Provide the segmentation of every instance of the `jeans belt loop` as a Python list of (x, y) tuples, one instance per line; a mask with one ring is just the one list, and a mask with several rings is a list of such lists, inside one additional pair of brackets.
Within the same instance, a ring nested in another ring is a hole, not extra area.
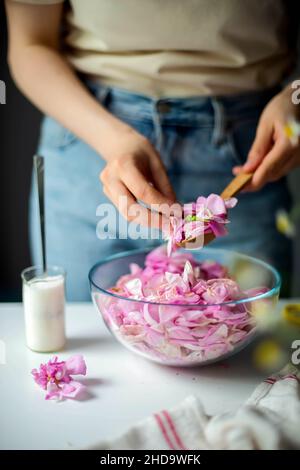
[(98, 100), (104, 107), (107, 102), (108, 97), (109, 97), (111, 92), (111, 88), (107, 86), (103, 85), (101, 85), (97, 88), (96, 92), (96, 96)]
[(160, 101), (156, 101), (154, 102), (153, 111), (153, 122), (155, 138), (155, 146), (159, 154), (162, 150), (163, 142), (163, 133), (160, 116), (159, 109), (159, 105)]
[(221, 102), (216, 99), (212, 99), (211, 101), (214, 112), (214, 126), (212, 138), (212, 142), (216, 145), (220, 145), (224, 142), (225, 136), (225, 111), (223, 106)]

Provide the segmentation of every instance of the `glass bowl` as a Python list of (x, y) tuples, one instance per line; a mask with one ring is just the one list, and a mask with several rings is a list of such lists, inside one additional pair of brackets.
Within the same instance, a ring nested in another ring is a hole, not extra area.
[[(258, 327), (272, 316), (278, 300), (281, 282), (279, 273), (270, 265), (253, 257), (225, 250), (205, 248), (193, 253), (193, 257), (198, 261), (215, 261), (227, 267), (230, 276), (238, 283), (242, 290), (252, 290), (250, 296), (234, 301), (216, 304), (196, 305), (168, 304), (129, 299), (109, 290), (121, 276), (129, 273), (129, 267), (133, 262), (144, 268), (145, 257), (151, 250), (140, 249), (124, 252), (109, 257), (93, 266), (89, 273), (90, 288), (93, 303), (110, 331), (121, 344), (130, 350), (146, 358), (159, 363), (172, 366), (198, 366), (222, 360), (239, 351), (251, 342), (258, 331)], [(172, 323), (168, 322), (163, 327), (152, 320), (156, 318), (165, 318), (169, 315), (178, 322), (183, 322), (192, 316), (194, 320), (193, 327), (193, 340), (184, 337), (180, 346), (172, 336)], [(143, 320), (134, 325), (126, 325), (124, 321), (124, 312)], [(217, 321), (213, 314), (211, 329), (207, 332), (207, 325), (213, 311), (218, 311)], [(236, 319), (238, 314), (242, 319), (238, 326), (232, 326)], [(262, 286), (266, 289), (262, 294), (255, 290)]]

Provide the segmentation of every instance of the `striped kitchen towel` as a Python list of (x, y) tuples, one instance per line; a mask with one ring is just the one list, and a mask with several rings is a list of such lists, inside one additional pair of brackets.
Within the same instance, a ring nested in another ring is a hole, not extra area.
[(150, 417), (135, 425), (124, 434), (116, 439), (107, 442), (101, 441), (88, 449), (117, 450), (185, 450), (221, 449), (241, 450), (246, 449), (272, 450), (281, 449), (300, 449), (300, 434), (299, 430), (300, 416), (300, 371), (292, 365), (288, 365), (279, 373), (268, 378), (257, 387), (247, 402), (235, 411), (222, 414), (211, 417), (205, 414), (203, 406), (199, 399), (193, 396), (188, 397), (176, 407), (155, 413)]

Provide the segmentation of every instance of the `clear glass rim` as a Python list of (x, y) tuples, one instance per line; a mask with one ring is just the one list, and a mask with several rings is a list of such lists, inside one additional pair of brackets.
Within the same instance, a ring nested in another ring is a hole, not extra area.
[[(24, 282), (26, 283), (30, 282), (26, 279), (25, 275), (31, 271), (35, 271), (33, 270), (40, 271), (38, 270), (42, 271), (43, 269), (44, 268), (40, 265), (34, 265), (26, 268), (21, 271), (21, 277)], [(57, 271), (57, 275), (61, 275), (64, 279), (66, 276), (66, 272), (64, 268), (60, 266), (56, 265), (48, 265), (47, 268), (54, 271)], [(53, 278), (55, 275), (54, 273)], [(49, 276), (52, 277), (52, 275)]]
[[(226, 255), (234, 255), (249, 261), (264, 268), (268, 271), (272, 273), (276, 284), (269, 291), (253, 296), (244, 298), (233, 301), (229, 301), (221, 303), (212, 303), (203, 305), (199, 304), (186, 304), (166, 303), (162, 303), (144, 300), (133, 299), (114, 293), (110, 292), (96, 284), (92, 278), (93, 274), (97, 268), (111, 261), (132, 255), (145, 253), (144, 254), (149, 253), (154, 248), (153, 246), (149, 248), (143, 248), (126, 251), (109, 256), (94, 265), (90, 270), (88, 276), (90, 284), (103, 294), (122, 300), (153, 305), (162, 306), (185, 307), (196, 307), (199, 309), (203, 309), (209, 307), (225, 306), (242, 304), (268, 298), (279, 293), (281, 285), (281, 277), (278, 271), (272, 266), (266, 262), (257, 258), (234, 251), (223, 249), (202, 248), (204, 252), (210, 253), (215, 252), (222, 253)], [(181, 251), (189, 251), (184, 249)]]

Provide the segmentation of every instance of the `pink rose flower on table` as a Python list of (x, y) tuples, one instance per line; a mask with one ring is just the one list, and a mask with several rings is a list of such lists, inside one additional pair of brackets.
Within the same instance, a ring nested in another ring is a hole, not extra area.
[(86, 390), (85, 386), (79, 382), (73, 379), (72, 375), (86, 375), (86, 364), (82, 355), (75, 355), (64, 361), (59, 361), (57, 355), (44, 364), (41, 364), (39, 369), (33, 369), (31, 372), (35, 382), (43, 389), (47, 392), (45, 398), (46, 400), (51, 399), (56, 399), (61, 400), (65, 398), (77, 398)]
[(189, 241), (204, 235), (211, 233), (216, 237), (223, 236), (227, 234), (226, 226), (229, 222), (228, 216), (228, 210), (236, 206), (238, 200), (235, 198), (230, 198), (225, 200), (217, 194), (210, 194), (207, 198), (202, 196), (198, 197), (196, 202), (189, 203), (183, 205), (183, 218), (171, 217), (170, 221), (171, 223), (170, 234), (165, 235), (168, 240), (168, 254), (178, 247), (179, 244), (185, 240)]

